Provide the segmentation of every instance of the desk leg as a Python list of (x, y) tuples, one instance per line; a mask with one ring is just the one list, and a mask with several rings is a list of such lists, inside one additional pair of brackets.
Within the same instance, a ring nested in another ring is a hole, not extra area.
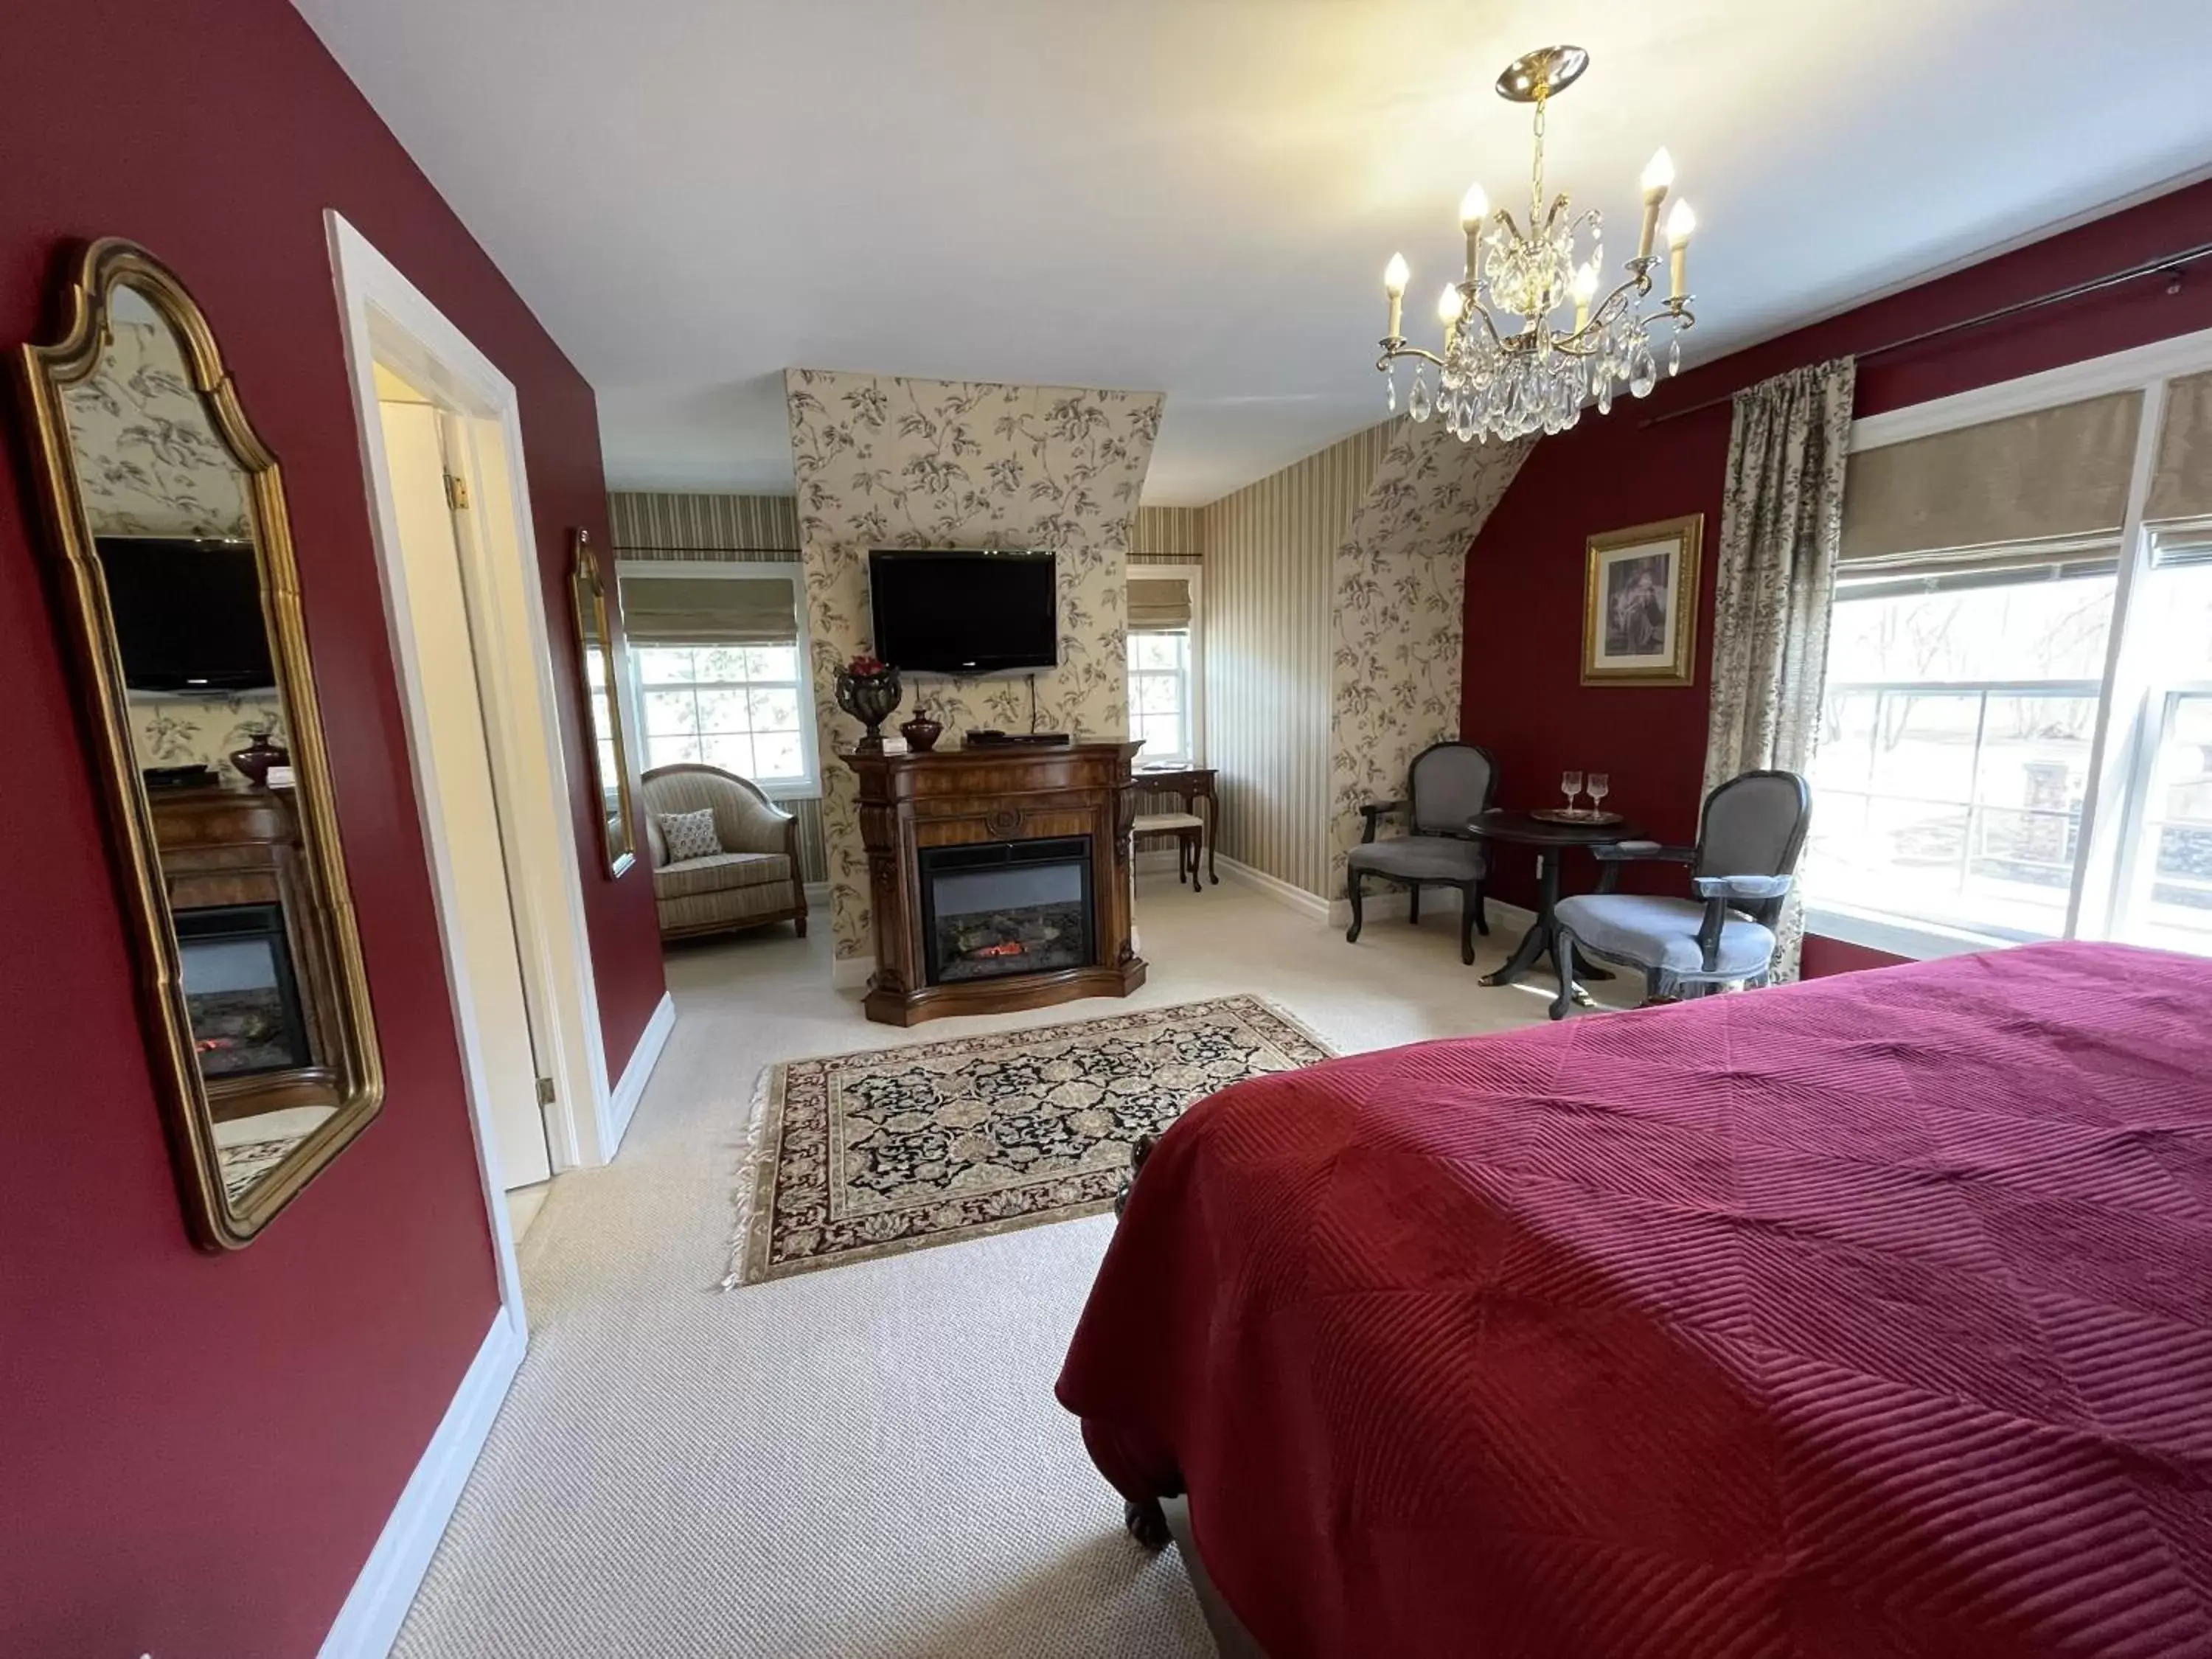
[(1205, 798), (1206, 805), (1205, 841), (1208, 877), (1212, 884), (1218, 885), (1218, 868), (1215, 864), (1215, 853), (1218, 843), (1218, 798), (1210, 789)]
[(1540, 899), (1537, 919), (1526, 932), (1505, 964), (1480, 980), (1485, 986), (1511, 986), (1550, 950), (1553, 909), (1558, 894), (1558, 859), (1555, 850), (1546, 847), (1540, 851)]

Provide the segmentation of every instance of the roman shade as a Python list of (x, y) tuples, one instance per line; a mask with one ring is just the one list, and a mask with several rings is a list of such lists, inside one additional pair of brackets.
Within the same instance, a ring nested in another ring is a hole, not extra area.
[[(1840, 559), (1847, 567), (1954, 551), (1972, 559), (1978, 550), (2004, 549), (1996, 557), (2021, 557), (2031, 544), (2117, 540), (2125, 519), (2142, 394), (2131, 390), (1855, 453), (1850, 459), (1846, 477)], [(2212, 441), (2212, 425), (2206, 426), (2203, 441)], [(2049, 553), (2027, 556), (2040, 562)]]
[(1193, 611), (1188, 584), (1179, 579), (1157, 578), (1136, 578), (1128, 582), (1128, 628), (1130, 632), (1168, 632), (1187, 630), (1192, 624)]
[(678, 647), (717, 645), (793, 645), (799, 638), (793, 582), (786, 577), (694, 576), (625, 576), (621, 581), (625, 638), (631, 646)]
[(2152, 524), (2212, 517), (2212, 372), (2176, 379), (2168, 383), (2165, 413), (2146, 509), (2146, 520)]

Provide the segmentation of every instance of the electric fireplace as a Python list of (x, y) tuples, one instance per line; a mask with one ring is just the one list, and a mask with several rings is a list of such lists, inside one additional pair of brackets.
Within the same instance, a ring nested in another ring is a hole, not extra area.
[(215, 1078), (306, 1067), (313, 1061), (281, 904), (264, 902), (181, 909), (173, 916), (186, 1009), (203, 1076)]
[(925, 848), (919, 850), (927, 981), (933, 985), (1088, 966), (1094, 961), (1091, 837), (1081, 836), (975, 845)]

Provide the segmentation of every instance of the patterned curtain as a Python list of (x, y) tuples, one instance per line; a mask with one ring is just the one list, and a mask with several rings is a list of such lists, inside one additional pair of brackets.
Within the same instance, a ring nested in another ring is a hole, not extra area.
[[(1840, 543), (1846, 459), (1855, 381), (1855, 361), (1844, 358), (1791, 371), (1736, 393), (1720, 539), (1705, 792), (1747, 770), (1771, 767), (1804, 773), (1811, 764), (1819, 730), (1835, 568)], [(1802, 896), (1794, 892), (1781, 920), (1777, 979), (1796, 978), (1802, 929)]]

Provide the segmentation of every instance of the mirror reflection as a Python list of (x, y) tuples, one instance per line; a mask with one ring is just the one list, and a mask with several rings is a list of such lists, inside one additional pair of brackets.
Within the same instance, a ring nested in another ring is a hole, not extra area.
[(591, 748), (604, 850), (610, 875), (620, 876), (635, 858), (635, 842), (625, 777), (626, 759), (613, 651), (613, 634), (607, 581), (586, 531), (574, 532), (572, 575), (572, 592), (584, 680), (584, 699), (592, 725)]
[[(101, 702), (120, 833), (144, 882), (143, 915), (161, 1048), (175, 1073), (187, 1199), (204, 1243), (240, 1244), (374, 1111), (380, 1097), (366, 1000), (317, 743), (310, 768), (294, 766), (298, 698), (312, 699), (295, 600), (275, 601), (271, 581), (291, 582), (289, 536), (272, 563), (264, 520), (283, 509), (274, 471), (238, 415), (198, 391), (221, 376), (211, 339), (184, 291), (139, 251), (110, 242), (91, 251), (79, 297), (85, 312), (69, 342), (27, 352), (76, 605), (78, 642)], [(102, 257), (123, 269), (102, 283)]]

